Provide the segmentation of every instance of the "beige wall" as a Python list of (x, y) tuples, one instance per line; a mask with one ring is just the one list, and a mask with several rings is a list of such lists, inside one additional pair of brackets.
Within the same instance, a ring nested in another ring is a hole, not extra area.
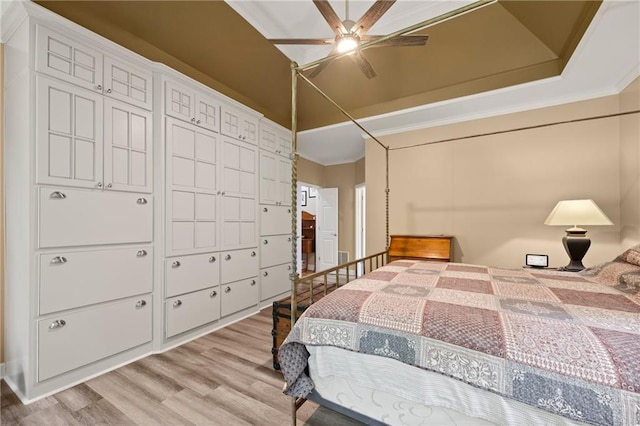
[(4, 133), (3, 126), (4, 110), (3, 112), (4, 98), (4, 44), (0, 42), (0, 363), (4, 363), (4, 267), (5, 249), (4, 226), (4, 208), (3, 153), (3, 141)]
[[(593, 198), (614, 223), (612, 227), (587, 227), (593, 244), (584, 261), (587, 266), (611, 259), (620, 253), (621, 214), (620, 141), (629, 137), (629, 145), (639, 140), (637, 116), (633, 125), (622, 126), (620, 117), (557, 125), (490, 136), (461, 140), (390, 152), (390, 233), (425, 234), (450, 234), (455, 236), (454, 259), (458, 261), (507, 267), (520, 267), (526, 253), (544, 253), (549, 255), (551, 266), (562, 266), (569, 262), (561, 243), (564, 228), (544, 226), (543, 222), (557, 201), (564, 199)], [(382, 142), (395, 147), (574, 119), (617, 113), (621, 104), (619, 95), (604, 98), (469, 122), (426, 129), (385, 137)], [(366, 147), (367, 223), (367, 253), (374, 253), (385, 248), (384, 193), (384, 150), (369, 140)], [(638, 169), (636, 165), (634, 178), (638, 180)]]
[(364, 184), (365, 182), (365, 157), (362, 158), (354, 163), (355, 169), (355, 184), (357, 185)]
[(297, 169), (297, 181), (303, 182), (321, 187), (325, 186), (324, 184), (325, 170), (325, 166), (306, 159), (298, 156)]
[[(640, 242), (640, 136), (640, 114), (636, 114), (620, 117), (620, 147), (621, 151), (620, 162), (620, 170), (621, 186), (620, 190), (621, 202), (621, 248), (625, 249)], [(640, 110), (640, 78), (638, 78), (620, 94), (620, 111)]]

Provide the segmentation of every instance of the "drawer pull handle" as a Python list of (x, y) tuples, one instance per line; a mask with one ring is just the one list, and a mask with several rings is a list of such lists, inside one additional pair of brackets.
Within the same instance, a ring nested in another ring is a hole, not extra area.
[(63, 256), (57, 256), (53, 258), (52, 257), (51, 263), (54, 264), (63, 264), (67, 262), (67, 258)]
[(254, 280), (252, 280), (250, 284), (251, 286), (255, 286), (256, 285), (256, 281)]
[(143, 205), (148, 203), (147, 202), (146, 198), (138, 198), (137, 200), (137, 204)]
[(56, 192), (51, 193), (50, 198), (55, 199), (65, 199), (66, 197), (67, 196), (63, 193), (58, 191), (54, 191)]
[(138, 251), (137, 250), (136, 256), (139, 257), (143, 257), (147, 255), (147, 251), (143, 249)]
[(55, 320), (49, 325), (49, 329), (53, 329), (60, 328), (64, 327), (66, 325), (66, 321), (64, 320)]
[(265, 239), (263, 242), (264, 245), (268, 245), (268, 240)]
[(264, 271), (263, 274), (264, 277), (267, 277), (269, 275), (267, 271)]
[(226, 292), (224, 293), (229, 293), (231, 292), (231, 288), (228, 286), (227, 286), (224, 291)]
[(254, 251), (251, 252), (251, 257), (255, 257), (256, 256), (256, 252)]
[(180, 261), (176, 261), (172, 262), (172, 268), (177, 268), (181, 266), (181, 262)]
[(217, 296), (217, 292), (214, 290), (215, 291), (211, 291), (210, 296), (211, 298), (212, 296), (212, 298)]
[(225, 257), (225, 260), (231, 260), (231, 255), (227, 254)]
[(268, 212), (268, 208), (264, 207), (263, 210), (263, 212)]
[(146, 306), (147, 302), (144, 300), (140, 300), (135, 304), (136, 308), (140, 308)]
[(182, 305), (182, 301), (181, 300), (178, 300), (174, 301), (173, 305), (174, 307), (178, 307)]
[(214, 263), (216, 261), (216, 257), (215, 256), (211, 256), (209, 259), (210, 264), (211, 263)]

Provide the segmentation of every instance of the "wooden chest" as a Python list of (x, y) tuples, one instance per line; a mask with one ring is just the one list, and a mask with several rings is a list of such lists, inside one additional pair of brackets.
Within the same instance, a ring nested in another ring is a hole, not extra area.
[(452, 245), (453, 237), (441, 235), (433, 236), (397, 235), (392, 235), (389, 250), (389, 261), (404, 259), (408, 259), (427, 260), (449, 262), (452, 260)]

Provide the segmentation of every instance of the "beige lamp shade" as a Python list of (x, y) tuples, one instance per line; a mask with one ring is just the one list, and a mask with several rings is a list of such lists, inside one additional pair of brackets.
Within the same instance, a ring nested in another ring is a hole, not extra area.
[(584, 200), (567, 200), (559, 201), (547, 218), (544, 223), (546, 225), (573, 225), (577, 227), (579, 225), (585, 226), (596, 225), (614, 225), (603, 211), (597, 205), (593, 200), (589, 199)]

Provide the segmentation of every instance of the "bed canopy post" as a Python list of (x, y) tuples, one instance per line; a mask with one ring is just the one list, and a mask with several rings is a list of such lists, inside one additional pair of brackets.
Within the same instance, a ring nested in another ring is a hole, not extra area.
[(295, 324), (297, 308), (296, 288), (297, 268), (298, 259), (297, 258), (297, 248), (298, 244), (297, 237), (297, 163), (298, 156), (297, 149), (297, 89), (298, 65), (294, 60), (291, 63), (292, 92), (291, 97), (291, 132), (292, 136), (291, 163), (291, 223), (292, 247), (291, 245), (292, 257), (291, 273), (289, 277), (291, 282), (291, 325)]

